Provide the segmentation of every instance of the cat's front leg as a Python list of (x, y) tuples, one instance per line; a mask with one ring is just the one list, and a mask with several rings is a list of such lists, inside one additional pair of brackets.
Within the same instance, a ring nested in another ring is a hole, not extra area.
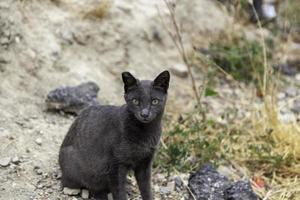
[(128, 170), (126, 166), (120, 165), (111, 173), (109, 182), (111, 191), (113, 196), (113, 200), (127, 200), (126, 188), (127, 174)]
[(135, 175), (141, 194), (143, 200), (153, 200), (153, 196), (151, 186), (151, 173), (152, 161), (152, 157), (150, 158), (148, 158), (141, 163), (134, 171), (135, 171)]

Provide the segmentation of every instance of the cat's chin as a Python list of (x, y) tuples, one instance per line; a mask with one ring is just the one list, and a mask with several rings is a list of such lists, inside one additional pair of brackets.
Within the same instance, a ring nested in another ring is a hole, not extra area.
[(146, 124), (150, 123), (152, 120), (143, 120), (139, 119), (140, 122)]

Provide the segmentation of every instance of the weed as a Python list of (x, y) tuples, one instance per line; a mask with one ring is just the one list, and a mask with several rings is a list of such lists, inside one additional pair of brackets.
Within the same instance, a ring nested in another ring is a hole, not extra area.
[(110, 0), (101, 0), (101, 1), (96, 4), (98, 5), (94, 5), (90, 10), (84, 12), (83, 16), (84, 18), (93, 17), (100, 19), (101, 19), (107, 14), (110, 9), (112, 5), (112, 1)]
[[(257, 41), (251, 41), (247, 40), (244, 36), (234, 36), (233, 38), (225, 41), (218, 41), (210, 45), (209, 52), (212, 60), (220, 67), (228, 73), (232, 75), (234, 79), (248, 83), (253, 82), (257, 84), (261, 84), (264, 71), (264, 60), (262, 56), (263, 52), (263, 48), (261, 44)], [(269, 60), (273, 57), (270, 51), (274, 46), (272, 40), (268, 40), (267, 46), (269, 50), (267, 55)]]

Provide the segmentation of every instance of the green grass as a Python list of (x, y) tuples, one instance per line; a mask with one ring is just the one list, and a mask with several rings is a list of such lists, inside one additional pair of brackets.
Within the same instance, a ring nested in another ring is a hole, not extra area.
[[(229, 74), (233, 75), (233, 78), (239, 81), (243, 81), (247, 83), (253, 82), (257, 84), (261, 82), (264, 70), (263, 49), (262, 45), (257, 41), (251, 41), (247, 40), (244, 36), (234, 36), (232, 39), (224, 41), (218, 41), (210, 45), (209, 52), (212, 60), (220, 67)], [(268, 59), (271, 59), (272, 57), (271, 51), (274, 47), (272, 40), (267, 40), (267, 45), (268, 49), (267, 53)]]

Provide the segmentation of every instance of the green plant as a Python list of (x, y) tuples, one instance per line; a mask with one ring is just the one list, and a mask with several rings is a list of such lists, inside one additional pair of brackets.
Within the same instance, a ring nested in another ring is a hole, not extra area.
[[(247, 40), (244, 36), (234, 36), (233, 38), (225, 41), (219, 41), (211, 44), (209, 49), (209, 53), (213, 61), (220, 67), (228, 73), (232, 75), (234, 79), (241, 81), (248, 82), (255, 82), (256, 84), (261, 83), (263, 75), (264, 69), (263, 48), (261, 44), (257, 41), (251, 41)], [(273, 49), (273, 43), (270, 39), (267, 44), (269, 49)], [(269, 59), (273, 56), (269, 53), (267, 55)]]
[(224, 135), (220, 134), (217, 136), (211, 133), (210, 131), (216, 124), (213, 120), (209, 120), (203, 121), (193, 117), (187, 121), (183, 124), (175, 123), (177, 124), (170, 124), (169, 130), (165, 133), (164, 142), (165, 146), (162, 146), (157, 155), (155, 165), (163, 169), (171, 170), (174, 169), (181, 171), (189, 171), (194, 169), (207, 162), (211, 162), (217, 165), (220, 160), (221, 156), (220, 152), (221, 144)]

